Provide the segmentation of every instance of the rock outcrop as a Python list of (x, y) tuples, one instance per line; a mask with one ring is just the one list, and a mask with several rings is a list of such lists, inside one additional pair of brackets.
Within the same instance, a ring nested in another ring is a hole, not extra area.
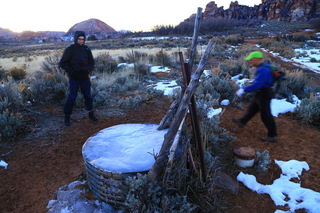
[[(234, 19), (242, 20), (249, 19), (273, 20), (277, 21), (298, 22), (305, 22), (313, 18), (320, 18), (320, 0), (261, 0), (261, 4), (251, 7), (243, 5), (239, 5), (238, 1), (231, 2), (229, 8), (225, 10), (223, 7), (218, 7), (213, 0), (207, 4), (205, 9), (203, 13), (203, 19), (217, 18)], [(195, 15), (194, 14), (184, 21), (189, 21), (193, 19)]]
[(67, 35), (73, 35), (75, 31), (76, 31), (80, 30), (85, 32), (87, 36), (94, 35), (98, 38), (105, 38), (117, 32), (112, 28), (112, 27), (107, 24), (103, 22), (98, 19), (88, 19), (90, 20), (83, 21), (74, 25), (68, 30)]

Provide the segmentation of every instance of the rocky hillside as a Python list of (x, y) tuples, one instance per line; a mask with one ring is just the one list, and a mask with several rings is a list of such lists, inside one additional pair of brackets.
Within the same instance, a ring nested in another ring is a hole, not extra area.
[[(218, 7), (213, 0), (207, 4), (203, 14), (204, 19), (216, 18), (237, 19), (252, 19), (273, 20), (277, 21), (298, 22), (305, 22), (313, 18), (320, 18), (320, 1), (316, 0), (261, 0), (261, 4), (251, 7), (243, 5), (239, 5), (237, 1), (231, 2), (229, 8), (225, 10), (223, 7)], [(184, 21), (193, 20), (194, 14)]]
[(0, 28), (0, 40), (2, 39), (6, 39), (14, 36), (15, 34), (15, 33), (8, 29)]
[(97, 19), (88, 19), (90, 20), (83, 21), (79, 23), (76, 24), (69, 29), (67, 33), (67, 36), (75, 34), (74, 33), (74, 32), (79, 30), (83, 31), (88, 35), (95, 35), (98, 39), (103, 38), (110, 36), (116, 32), (112, 27), (105, 23)]

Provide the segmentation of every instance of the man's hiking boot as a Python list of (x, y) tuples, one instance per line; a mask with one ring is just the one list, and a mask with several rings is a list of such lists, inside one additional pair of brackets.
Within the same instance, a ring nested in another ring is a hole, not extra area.
[(277, 142), (278, 141), (277, 137), (264, 137), (266, 138), (261, 138), (261, 141), (264, 142)]
[(70, 119), (70, 115), (68, 115), (66, 114), (64, 119), (65, 125), (66, 126), (70, 126), (71, 124)]
[(98, 118), (95, 116), (93, 111), (90, 111), (89, 114), (89, 119), (91, 119), (93, 121), (98, 121)]
[(236, 123), (240, 128), (243, 128), (244, 126), (245, 125), (238, 120), (240, 119), (232, 118), (232, 122)]

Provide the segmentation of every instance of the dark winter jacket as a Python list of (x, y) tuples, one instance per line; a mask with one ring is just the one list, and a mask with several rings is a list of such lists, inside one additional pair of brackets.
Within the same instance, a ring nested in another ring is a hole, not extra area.
[(93, 69), (94, 65), (94, 61), (92, 53), (88, 46), (84, 45), (84, 44), (80, 46), (77, 42), (78, 37), (83, 35), (86, 39), (84, 31), (76, 31), (74, 37), (74, 44), (73, 44), (66, 48), (61, 59), (59, 64), (61, 68), (62, 68), (67, 72), (69, 77), (75, 80), (79, 80), (80, 81), (89, 79), (89, 74)]

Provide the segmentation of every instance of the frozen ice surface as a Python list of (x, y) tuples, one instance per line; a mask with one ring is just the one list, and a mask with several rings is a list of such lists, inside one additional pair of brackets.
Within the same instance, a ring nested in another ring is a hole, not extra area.
[(82, 151), (84, 159), (97, 168), (104, 171), (117, 173), (140, 172), (150, 170), (155, 161), (154, 157), (152, 155), (153, 153), (158, 154), (164, 140), (164, 135), (167, 133), (168, 129), (157, 131), (158, 125), (156, 124), (122, 124), (103, 129), (88, 139), (84, 145)]

